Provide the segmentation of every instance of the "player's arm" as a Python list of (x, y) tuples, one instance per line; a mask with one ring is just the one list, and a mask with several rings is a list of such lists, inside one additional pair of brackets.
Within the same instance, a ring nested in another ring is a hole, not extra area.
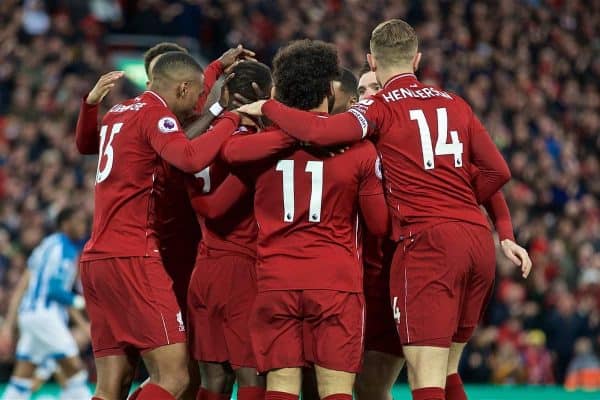
[(85, 302), (82, 296), (71, 291), (64, 289), (64, 279), (61, 274), (57, 274), (49, 279), (48, 299), (58, 302), (60, 304), (77, 309), (83, 309), (85, 306)]
[(508, 206), (502, 192), (495, 192), (487, 201), (483, 203), (483, 205), (491, 219), (499, 236), (500, 241), (507, 239), (514, 241), (515, 240), (513, 230), (512, 222)]
[(470, 141), (469, 141), (472, 163), (478, 168), (479, 172), (474, 180), (474, 187), (476, 191), (477, 198), (480, 203), (485, 203), (490, 197), (501, 189), (503, 185), (509, 181), (511, 176), (509, 168), (506, 162), (499, 151), (485, 128), (473, 113), (469, 110), (471, 113), (471, 121), (469, 131)]
[(174, 116), (165, 114), (163, 109), (159, 113), (153, 113), (147, 117), (148, 123), (145, 130), (145, 134), (148, 141), (153, 148), (163, 159), (184, 172), (193, 173), (202, 170), (212, 163), (219, 154), (223, 142), (233, 134), (239, 123), (239, 117), (236, 113), (226, 112), (209, 132), (190, 141), (186, 137)]
[(503, 254), (516, 265), (520, 266), (523, 278), (527, 278), (532, 268), (532, 262), (526, 249), (516, 243), (513, 232), (513, 227), (508, 206), (502, 192), (498, 192), (491, 196), (489, 200), (483, 204), (492, 221), (498, 234)]
[(237, 165), (255, 161), (262, 160), (276, 154), (281, 151), (288, 148), (297, 143), (297, 140), (280, 130), (270, 130), (268, 131), (251, 134), (237, 134), (230, 137), (224, 144), (221, 150), (221, 158), (231, 165)]
[(219, 218), (229, 211), (247, 192), (247, 186), (236, 176), (230, 174), (216, 190), (209, 194), (201, 194), (196, 191), (194, 194), (190, 193), (190, 199), (192, 207), (197, 214), (206, 218), (211, 219)]
[(28, 286), (30, 278), (30, 273), (29, 269), (26, 269), (15, 287), (9, 302), (8, 309), (0, 331), (0, 337), (2, 337), (2, 341), (10, 340), (15, 329), (17, 320), (19, 306)]
[(325, 118), (310, 112), (292, 108), (274, 100), (262, 100), (240, 107), (237, 111), (255, 116), (265, 115), (278, 126), (290, 135), (302, 142), (307, 142), (314, 145), (323, 146), (355, 142), (375, 132), (375, 128), (381, 120), (378, 115), (381, 107), (372, 102), (368, 108), (360, 104), (345, 112)]
[(97, 154), (99, 150), (98, 117), (98, 106), (103, 99), (116, 84), (116, 82), (124, 75), (122, 71), (112, 71), (100, 77), (94, 87), (90, 92), (82, 101), (76, 127), (76, 147), (81, 154)]
[(382, 237), (388, 235), (390, 221), (388, 207), (385, 200), (382, 182), (381, 163), (373, 146), (369, 144), (369, 152), (371, 155), (362, 162), (361, 180), (359, 190), (359, 207), (367, 228), (370, 233), (376, 236)]
[[(228, 50), (224, 53), (220, 57), (209, 64), (204, 71), (204, 84), (203, 91), (196, 105), (196, 111), (205, 115), (209, 110), (203, 110), (208, 103), (211, 107), (216, 104), (219, 99), (215, 97), (219, 95), (214, 91), (214, 97), (212, 96), (213, 92), (212, 89), (216, 82), (223, 73), (228, 71), (230, 67), (240, 60), (254, 57), (255, 53), (244, 48), (241, 44), (236, 47)], [(213, 110), (213, 114), (216, 118), (220, 113)]]
[(99, 150), (98, 117), (98, 105), (92, 105), (87, 103), (86, 98), (84, 98), (81, 104), (76, 127), (76, 146), (80, 154), (97, 154)]
[(188, 124), (184, 123), (187, 139), (193, 139), (201, 135), (207, 131), (215, 118), (219, 116), (227, 106), (226, 102), (229, 97), (225, 94), (228, 81), (232, 79), (234, 75), (230, 74), (224, 81), (221, 88), (220, 98), (210, 107), (194, 120)]

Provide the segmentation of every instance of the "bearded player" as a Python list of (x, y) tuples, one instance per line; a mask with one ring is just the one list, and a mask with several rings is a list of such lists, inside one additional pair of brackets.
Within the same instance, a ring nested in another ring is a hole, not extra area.
[(135, 367), (134, 361), (141, 355), (150, 375), (150, 381), (139, 393), (138, 399), (173, 399), (181, 396), (188, 385), (187, 356), (183, 319), (172, 288), (172, 282), (166, 273), (162, 263), (156, 226), (156, 209), (154, 184), (163, 172), (161, 158), (184, 172), (200, 171), (214, 161), (224, 140), (235, 130), (240, 117), (228, 112), (210, 133), (189, 142), (178, 123), (192, 113), (202, 89), (202, 69), (192, 57), (182, 52), (169, 52), (160, 57), (153, 69), (153, 77), (148, 90), (138, 97), (113, 106), (103, 119), (100, 134), (100, 153), (95, 189), (95, 210), (92, 234), (81, 258), (82, 283), (91, 325), (92, 340), (98, 376), (95, 399), (116, 399), (125, 397), (128, 390), (127, 378)]
[[(391, 20), (379, 25), (372, 33), (369, 62), (379, 81), (386, 84), (375, 97), (364, 100), (348, 112), (329, 119), (318, 119), (313, 116), (271, 101), (264, 105), (264, 114), (298, 139), (321, 145), (331, 145), (373, 136), (382, 155), (386, 181), (386, 197), (392, 216), (392, 239), (399, 242), (392, 263), (390, 286), (392, 306), (408, 367), (409, 379), (414, 399), (446, 399), (445, 389), (448, 372), (455, 371), (463, 348), (478, 323), (492, 290), (495, 268), (493, 239), (486, 220), (477, 205), (490, 199), (510, 177), (508, 167), (481, 124), (464, 101), (457, 96), (419, 82), (414, 75), (420, 59), (415, 31), (402, 20)], [(262, 103), (243, 107), (239, 111), (257, 115), (261, 114)], [(526, 277), (530, 267), (524, 258), (517, 258)]]

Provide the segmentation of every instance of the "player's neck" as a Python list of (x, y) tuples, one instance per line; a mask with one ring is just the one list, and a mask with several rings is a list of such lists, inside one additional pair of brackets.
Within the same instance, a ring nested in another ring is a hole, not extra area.
[(383, 87), (389, 80), (398, 75), (405, 74), (414, 74), (414, 71), (412, 67), (399, 67), (397, 68), (382, 69), (377, 71), (376, 75), (378, 79), (380, 86)]
[(317, 107), (310, 110), (309, 111), (313, 112), (328, 113), (329, 111), (328, 103), (328, 99), (326, 98), (324, 98), (321, 104)]

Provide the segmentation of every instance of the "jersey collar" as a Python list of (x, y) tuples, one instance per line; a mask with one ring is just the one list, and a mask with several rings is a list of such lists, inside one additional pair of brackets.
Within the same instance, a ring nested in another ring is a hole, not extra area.
[(385, 83), (383, 87), (384, 89), (394, 82), (395, 82), (406, 79), (407, 80), (417, 80), (416, 75), (413, 73), (401, 73), (403, 74), (399, 74), (392, 77)]
[(146, 90), (145, 92), (144, 90), (144, 95), (148, 94), (149, 95), (157, 100), (166, 107), (168, 108), (166, 101), (158, 94), (155, 92), (150, 90)]

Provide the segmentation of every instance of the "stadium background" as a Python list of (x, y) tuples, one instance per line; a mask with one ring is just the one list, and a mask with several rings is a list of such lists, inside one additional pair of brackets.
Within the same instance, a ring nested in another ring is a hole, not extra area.
[[(98, 0), (1, 0), (0, 13), (0, 314), (4, 313), (13, 288), (31, 250), (47, 232), (55, 213), (69, 203), (92, 213), (92, 193), (96, 159), (80, 157), (75, 149), (73, 135), (80, 101), (102, 72), (124, 67), (130, 80), (109, 95), (104, 104), (111, 104), (138, 91), (145, 81), (140, 52), (160, 40), (174, 40), (189, 48), (204, 62), (214, 59), (226, 49), (238, 43), (256, 51), (259, 59), (268, 63), (280, 46), (297, 37), (319, 38), (337, 44), (342, 65), (357, 71), (364, 61), (370, 31), (381, 20), (401, 16), (417, 28), (424, 54), (419, 78), (462, 94), (482, 119), (511, 167), (513, 178), (504, 191), (511, 210), (517, 241), (528, 248), (535, 266), (531, 277), (524, 282), (506, 259), (499, 255), (496, 292), (483, 324), (467, 350), (460, 370), (473, 399), (516, 398), (600, 398), (600, 393), (565, 394), (561, 389), (538, 387), (542, 385), (563, 385), (587, 366), (593, 371), (590, 388), (600, 389), (600, 207), (600, 2), (581, 0), (430, 1), (286, 0), (140, 0), (136, 1)], [(11, 372), (12, 354), (1, 354), (0, 381), (5, 382)], [(45, 396), (50, 396), (55, 387), (47, 387)], [(520, 384), (539, 385), (531, 389)]]

